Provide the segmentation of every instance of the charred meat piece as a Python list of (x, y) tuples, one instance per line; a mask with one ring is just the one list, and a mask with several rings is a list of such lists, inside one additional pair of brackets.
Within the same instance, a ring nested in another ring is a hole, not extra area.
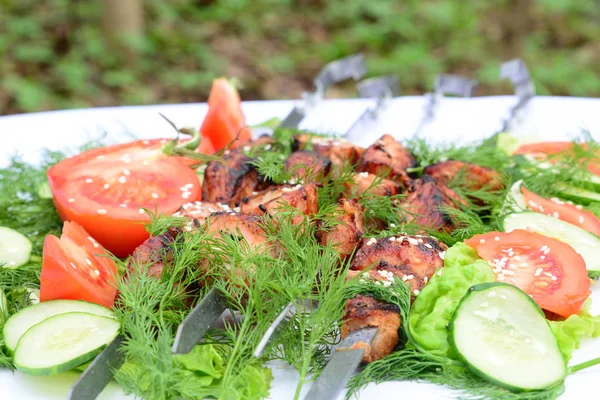
[(451, 216), (444, 209), (449, 207), (459, 209), (458, 204), (465, 204), (463, 200), (455, 193), (444, 185), (436, 183), (434, 179), (426, 175), (414, 183), (410, 189), (410, 193), (401, 206), (404, 211), (401, 216), (407, 223), (414, 222), (425, 229), (434, 229), (440, 231), (451, 231), (455, 229), (455, 224)]
[(314, 151), (298, 151), (291, 154), (291, 155), (286, 162), (286, 170), (297, 180), (305, 182), (310, 182), (321, 174), (325, 175), (328, 174), (331, 166), (331, 161), (326, 157)]
[(363, 154), (364, 149), (342, 138), (330, 138), (322, 137), (306, 134), (295, 136), (294, 148), (301, 150), (308, 150), (312, 148), (314, 151), (329, 159), (333, 163), (332, 167), (337, 171), (342, 171), (344, 164), (355, 165)]
[(175, 217), (183, 217), (187, 218), (191, 221), (185, 225), (185, 229), (189, 231), (198, 228), (203, 225), (208, 217), (213, 213), (225, 211), (231, 211), (231, 208), (226, 204), (196, 201), (192, 203), (187, 203), (181, 206), (173, 215)]
[[(395, 276), (411, 284), (411, 290), (414, 295), (418, 294), (438, 268), (443, 267), (443, 261), (444, 253), (447, 248), (444, 244), (431, 237), (418, 235), (391, 237), (379, 239), (364, 239), (363, 244), (354, 257), (349, 272), (349, 277), (366, 274), (372, 279), (381, 281), (385, 287), (387, 282), (392, 282)], [(400, 319), (399, 310), (393, 305), (386, 304), (369, 297), (361, 295), (349, 300), (346, 305), (345, 316), (341, 331), (343, 338), (355, 330), (370, 327), (379, 327), (379, 331), (371, 345), (362, 344), (367, 350), (363, 358), (363, 362), (371, 362), (389, 354), (398, 343), (398, 330), (400, 326)]]
[(360, 240), (365, 231), (364, 228), (364, 216), (362, 208), (356, 200), (351, 200), (341, 199), (337, 208), (340, 216), (336, 219), (340, 222), (332, 227), (320, 229), (317, 233), (317, 237), (320, 243), (325, 246), (329, 245), (333, 245), (339, 253), (341, 258), (344, 259), (351, 255), (360, 242)]
[(410, 179), (406, 171), (407, 168), (415, 167), (417, 164), (413, 156), (398, 142), (389, 134), (385, 134), (375, 143), (366, 149), (356, 169), (357, 172), (367, 172), (388, 178), (406, 185), (410, 184)]
[(474, 190), (478, 190), (484, 188), (494, 191), (500, 190), (503, 185), (502, 180), (499, 173), (492, 169), (475, 164), (458, 161), (446, 161), (425, 167), (423, 174), (433, 177), (437, 183), (447, 186), (451, 182), (458, 177), (456, 182), (467, 189)]
[[(431, 237), (420, 235), (413, 235), (373, 239), (363, 239), (363, 243), (353, 258), (350, 269), (356, 271), (363, 271), (373, 267), (375, 275), (384, 276), (377, 271), (387, 270), (405, 281), (415, 279), (417, 284), (411, 290), (421, 290), (426, 282), (425, 278), (429, 279), (437, 269), (443, 267), (443, 255), (448, 246)], [(403, 278), (410, 275), (414, 277), (409, 279)]]
[(393, 196), (401, 192), (401, 187), (395, 182), (389, 179), (379, 177), (373, 174), (366, 172), (362, 172), (354, 175), (353, 182), (351, 183), (344, 183), (347, 190), (347, 195), (351, 198), (358, 198), (368, 191), (369, 195), (384, 196)]
[(251, 195), (258, 183), (258, 176), (257, 172), (249, 162), (250, 158), (237, 150), (233, 150), (223, 157), (224, 163), (213, 161), (209, 162), (205, 171), (202, 192), (202, 201), (209, 202), (227, 204), (231, 207), (237, 206), (243, 197)]
[(230, 211), (224, 211), (215, 213), (209, 216), (207, 220), (207, 232), (215, 237), (219, 237), (225, 234), (240, 240), (244, 239), (251, 250), (263, 248), (267, 250), (272, 250), (266, 234), (260, 226), (261, 217), (254, 214), (248, 214)]
[(364, 343), (358, 343), (355, 347), (362, 347), (366, 350), (363, 358), (363, 362), (371, 362), (379, 359), (391, 353), (399, 341), (398, 332), (401, 322), (398, 308), (394, 305), (388, 304), (363, 295), (360, 295), (348, 300), (345, 307), (345, 319), (341, 329), (341, 336), (343, 340), (350, 332), (361, 329), (371, 327), (379, 327), (379, 330), (371, 345)]
[[(267, 214), (274, 216), (281, 207), (290, 206), (295, 208), (304, 214), (310, 216), (314, 215), (318, 210), (318, 198), (316, 185), (312, 184), (301, 185), (299, 184), (295, 186), (286, 186), (271, 190), (267, 190), (249, 198), (243, 199), (240, 209), (244, 213)], [(299, 220), (302, 216), (297, 216)]]
[(171, 246), (175, 241), (180, 231), (178, 228), (171, 227), (164, 234), (152, 237), (148, 239), (135, 249), (128, 262), (127, 269), (125, 273), (124, 280), (134, 269), (148, 266), (147, 273), (150, 276), (160, 278), (164, 268), (172, 259), (172, 255)]

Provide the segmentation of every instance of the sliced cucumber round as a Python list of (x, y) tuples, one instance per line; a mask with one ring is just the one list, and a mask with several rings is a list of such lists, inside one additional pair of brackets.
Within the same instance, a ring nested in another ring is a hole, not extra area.
[(28, 262), (30, 258), (32, 249), (32, 245), (28, 238), (15, 230), (5, 227), (0, 227), (0, 266), (7, 268), (16, 268)]
[(592, 191), (577, 187), (568, 185), (561, 184), (556, 186), (560, 191), (560, 197), (570, 200), (578, 204), (587, 205), (594, 203), (600, 202), (600, 194)]
[(82, 301), (72, 300), (53, 300), (39, 303), (23, 309), (9, 318), (3, 328), (3, 333), (7, 349), (12, 353), (14, 352), (20, 339), (26, 331), (35, 325), (48, 318), (61, 314), (72, 312), (83, 312), (106, 317), (113, 317), (112, 311), (102, 306), (95, 304)]
[(521, 180), (514, 182), (510, 189), (503, 205), (503, 210), (506, 212), (521, 212), (527, 210), (527, 206), (523, 193), (522, 195), (521, 187), (524, 181)]
[(26, 373), (34, 375), (52, 375), (68, 371), (92, 359), (119, 334), (120, 325), (116, 319), (82, 312), (71, 312), (54, 316), (46, 319), (29, 329), (20, 339), (14, 354), (14, 362), (17, 369)]
[(528, 229), (546, 236), (554, 238), (569, 244), (575, 251), (581, 255), (585, 262), (589, 274), (597, 275), (600, 270), (600, 257), (598, 257), (600, 250), (600, 237), (593, 234), (577, 226), (550, 216), (540, 213), (530, 212), (508, 214), (503, 221), (503, 227), (504, 231), (509, 232), (518, 229)]
[(557, 341), (541, 309), (527, 294), (515, 286), (503, 283), (496, 282), (473, 285), (456, 308), (448, 328), (450, 332), (450, 344), (472, 371), (487, 380), (513, 391), (528, 391), (545, 389), (563, 381), (567, 373), (567, 367)]
[(8, 311), (8, 307), (6, 295), (2, 289), (0, 289), (0, 326), (2, 326), (7, 316)]

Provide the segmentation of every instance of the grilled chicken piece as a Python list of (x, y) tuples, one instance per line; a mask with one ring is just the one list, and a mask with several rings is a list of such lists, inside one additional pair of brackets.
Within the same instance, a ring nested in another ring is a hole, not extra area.
[(423, 174), (433, 177), (437, 183), (447, 186), (451, 182), (459, 175), (460, 183), (467, 189), (474, 190), (478, 190), (485, 187), (493, 191), (500, 190), (503, 185), (502, 180), (499, 173), (492, 169), (475, 164), (458, 161), (447, 161), (428, 166), (424, 169)]
[(237, 150), (233, 150), (223, 157), (224, 163), (213, 161), (209, 162), (205, 171), (202, 192), (202, 201), (209, 202), (227, 204), (231, 207), (236, 207), (243, 197), (249, 196), (255, 189), (258, 184), (258, 176), (257, 172), (249, 162), (250, 158)]
[(219, 237), (224, 234), (227, 234), (238, 239), (244, 239), (251, 250), (262, 248), (269, 249), (270, 245), (266, 234), (259, 225), (261, 218), (255, 214), (248, 214), (231, 211), (215, 212), (207, 218), (207, 232), (215, 237)]
[(341, 258), (344, 259), (351, 255), (359, 243), (361, 238), (364, 233), (364, 216), (362, 208), (356, 200), (352, 200), (340, 199), (338, 208), (339, 216), (337, 219), (339, 223), (332, 227), (321, 229), (317, 232), (317, 238), (322, 245), (334, 245), (339, 253)]
[(389, 134), (385, 134), (375, 143), (366, 149), (356, 169), (357, 172), (367, 172), (385, 177), (404, 184), (405, 186), (409, 184), (411, 180), (406, 172), (407, 168), (415, 167), (417, 164), (413, 156), (398, 142)]
[[(312, 184), (301, 185), (299, 184), (295, 186), (286, 186), (261, 192), (254, 196), (243, 199), (240, 208), (242, 213), (268, 214), (272, 216), (276, 215), (279, 208), (288, 205), (294, 207), (304, 214), (310, 216), (314, 215), (318, 210), (318, 198), (316, 185)], [(302, 216), (296, 215), (292, 222), (297, 224), (302, 218)]]
[(411, 284), (411, 291), (420, 291), (437, 269), (443, 267), (443, 255), (448, 246), (431, 237), (420, 235), (389, 237), (381, 239), (364, 239), (361, 247), (356, 253), (352, 261), (349, 273), (350, 277), (370, 268), (369, 274), (382, 281), (389, 272)]
[(328, 158), (332, 162), (332, 166), (336, 172), (340, 172), (344, 166), (344, 164), (355, 165), (363, 154), (364, 148), (357, 146), (342, 138), (328, 138), (305, 134), (295, 136), (294, 148), (301, 150), (306, 150), (312, 147), (312, 149), (323, 156)]
[(352, 183), (344, 183), (347, 190), (347, 195), (351, 198), (357, 198), (362, 196), (367, 190), (370, 195), (383, 196), (392, 196), (401, 193), (401, 187), (395, 182), (389, 179), (379, 177), (376, 175), (366, 172), (362, 172), (354, 175)]
[(391, 353), (399, 341), (398, 332), (401, 321), (399, 311), (397, 306), (379, 301), (370, 297), (362, 295), (359, 295), (347, 301), (346, 305), (345, 320), (341, 327), (341, 336), (343, 340), (350, 332), (361, 329), (371, 327), (379, 327), (379, 330), (370, 346), (362, 341), (354, 346), (356, 348), (365, 348), (365, 354), (362, 361), (368, 363), (379, 359)]
[(188, 231), (198, 228), (203, 225), (208, 217), (213, 213), (225, 211), (231, 211), (231, 208), (226, 204), (195, 201), (197, 202), (187, 203), (181, 206), (173, 215), (175, 217), (184, 217), (190, 220), (184, 227)]
[[(354, 257), (350, 267), (349, 277), (367, 274), (371, 278), (382, 282), (384, 286), (396, 276), (406, 282), (410, 282), (412, 294), (417, 295), (438, 268), (443, 267), (443, 261), (444, 253), (447, 248), (444, 244), (431, 237), (418, 235), (411, 236), (389, 237), (377, 240), (373, 239), (364, 239), (363, 244)], [(380, 302), (372, 298), (361, 295), (349, 300), (346, 304), (345, 316), (341, 331), (342, 338), (346, 337), (349, 333), (355, 330), (370, 327), (379, 327), (379, 331), (370, 347), (365, 342), (358, 345), (367, 349), (363, 358), (363, 362), (372, 362), (390, 353), (398, 342), (398, 330), (400, 326), (400, 318), (399, 311), (395, 306)]]
[(125, 280), (130, 272), (137, 268), (148, 266), (147, 273), (150, 276), (160, 278), (164, 268), (172, 259), (172, 255), (171, 246), (175, 241), (178, 235), (181, 231), (177, 228), (171, 226), (164, 234), (152, 237), (148, 239), (135, 249), (128, 263), (124, 278)]
[(444, 209), (446, 207), (458, 208), (458, 204), (467, 204), (458, 195), (444, 185), (436, 183), (434, 179), (427, 175), (415, 182), (409, 190), (410, 194), (402, 204), (403, 212), (401, 216), (409, 223), (414, 222), (426, 228), (431, 228), (441, 231), (451, 231), (455, 228), (455, 224), (452, 218)]
[(295, 179), (309, 183), (321, 174), (328, 175), (331, 165), (331, 161), (326, 157), (314, 151), (298, 151), (291, 154), (291, 155), (286, 162), (286, 170), (291, 173)]

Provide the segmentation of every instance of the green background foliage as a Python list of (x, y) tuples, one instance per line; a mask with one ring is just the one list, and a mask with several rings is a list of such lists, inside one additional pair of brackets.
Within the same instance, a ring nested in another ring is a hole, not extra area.
[[(241, 92), (243, 99), (298, 98), (303, 90), (310, 89), (313, 75), (328, 61), (360, 51), (368, 56), (369, 75), (396, 73), (405, 94), (422, 93), (430, 88), (434, 74), (445, 72), (459, 73), (480, 79), (477, 95), (510, 93), (509, 84), (498, 80), (498, 67), (503, 60), (522, 56), (528, 63), (540, 94), (584, 96), (600, 96), (600, 8), (596, 1), (544, 0), (221, 0), (144, 0), (145, 29), (142, 37), (128, 37), (126, 42), (135, 57), (124, 56), (107, 45), (102, 28), (102, 1), (76, 0), (0, 0), (0, 114), (67, 108), (113, 105), (188, 102), (206, 100), (212, 79), (221, 76), (238, 77), (243, 85)], [(329, 96), (354, 96), (354, 89), (350, 85), (334, 90)]]

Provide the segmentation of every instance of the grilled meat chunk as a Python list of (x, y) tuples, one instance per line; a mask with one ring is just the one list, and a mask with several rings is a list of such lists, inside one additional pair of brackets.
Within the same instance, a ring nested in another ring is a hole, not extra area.
[(501, 177), (499, 173), (492, 169), (475, 164), (452, 160), (431, 165), (425, 168), (423, 174), (433, 177), (437, 183), (447, 186), (451, 182), (458, 176), (460, 180), (455, 183), (459, 183), (467, 189), (474, 190), (478, 190), (485, 187), (493, 191), (500, 190), (503, 186)]
[[(371, 279), (382, 281), (384, 286), (396, 276), (406, 282), (410, 282), (412, 291), (414, 295), (418, 294), (438, 268), (443, 267), (443, 255), (447, 247), (442, 243), (431, 237), (418, 235), (391, 237), (379, 239), (364, 239), (362, 246), (355, 255), (350, 267), (349, 278), (367, 273)], [(342, 338), (346, 337), (351, 331), (368, 327), (379, 327), (379, 331), (371, 345), (361, 343), (367, 350), (363, 358), (363, 362), (371, 362), (389, 354), (398, 343), (398, 331), (400, 324), (399, 310), (393, 305), (386, 304), (366, 296), (361, 295), (349, 300), (346, 305), (344, 321), (342, 325)]]
[[(243, 199), (240, 208), (242, 213), (268, 214), (272, 216), (276, 215), (279, 208), (287, 205), (295, 208), (304, 214), (310, 216), (314, 215), (318, 210), (318, 198), (316, 185), (312, 184), (301, 185), (299, 184), (294, 186), (286, 186), (261, 192), (251, 197)], [(294, 222), (298, 222), (303, 218), (300, 216), (296, 216)]]
[(365, 354), (362, 361), (368, 363), (379, 359), (391, 353), (399, 341), (398, 332), (401, 321), (398, 308), (394, 305), (382, 302), (367, 296), (359, 295), (347, 301), (345, 309), (345, 320), (341, 327), (341, 336), (343, 340), (350, 332), (360, 329), (371, 327), (378, 327), (379, 330), (371, 345), (364, 343), (359, 343), (354, 347), (365, 348)]
[(305, 134), (295, 136), (294, 148), (301, 150), (306, 150), (312, 147), (314, 151), (329, 159), (332, 163), (332, 168), (339, 173), (342, 169), (344, 164), (355, 165), (363, 154), (364, 149), (342, 138), (328, 138)]
[(389, 179), (379, 177), (376, 175), (365, 172), (354, 174), (353, 183), (345, 183), (347, 193), (350, 198), (356, 198), (361, 197), (364, 193), (368, 191), (369, 195), (384, 196), (392, 196), (401, 193), (401, 187), (395, 182)]
[(344, 259), (351, 255), (359, 243), (361, 238), (365, 231), (364, 226), (364, 216), (362, 208), (356, 200), (352, 200), (340, 199), (338, 207), (339, 215), (338, 219), (339, 223), (332, 227), (321, 229), (317, 232), (317, 238), (322, 245), (334, 245), (339, 253), (341, 258)]
[(465, 204), (463, 200), (455, 193), (444, 185), (436, 183), (434, 179), (427, 175), (415, 182), (409, 190), (410, 194), (402, 204), (403, 212), (401, 216), (409, 223), (414, 222), (425, 228), (431, 228), (441, 231), (451, 231), (455, 229), (455, 224), (452, 217), (443, 209), (447, 207), (458, 208), (459, 203)]
[(224, 163), (213, 161), (209, 162), (205, 171), (202, 192), (202, 201), (209, 202), (227, 204), (231, 207), (237, 206), (243, 197), (249, 196), (255, 189), (258, 184), (258, 176), (257, 172), (249, 162), (250, 158), (237, 150), (233, 150), (223, 157)]
[(404, 184), (405, 186), (409, 184), (411, 180), (406, 172), (407, 168), (415, 167), (417, 164), (413, 156), (398, 142), (389, 134), (385, 134), (375, 143), (366, 149), (356, 169), (357, 172), (367, 172), (385, 177)]
[(160, 278), (165, 267), (172, 259), (172, 255), (171, 246), (175, 241), (181, 230), (172, 226), (164, 234), (152, 237), (148, 239), (135, 249), (128, 262), (127, 269), (125, 273), (124, 279), (127, 279), (129, 273), (135, 269), (148, 266), (147, 275), (154, 277)]
[(196, 201), (192, 203), (187, 203), (182, 206), (172, 215), (176, 217), (184, 217), (190, 220), (185, 226), (185, 229), (189, 231), (198, 228), (203, 225), (208, 217), (215, 212), (229, 211), (232, 209), (226, 204)]
[(356, 271), (363, 271), (373, 267), (375, 274), (382, 275), (376, 271), (387, 270), (402, 279), (406, 276), (413, 275), (412, 279), (416, 279), (415, 285), (411, 290), (421, 290), (425, 282), (425, 278), (429, 279), (437, 269), (443, 267), (443, 253), (448, 247), (431, 236), (413, 235), (374, 239), (363, 239), (362, 245), (355, 255), (349, 269)]
[(328, 175), (331, 165), (331, 161), (326, 157), (314, 151), (298, 151), (291, 154), (291, 155), (286, 162), (286, 169), (297, 180), (305, 182), (310, 182), (321, 174)]
[(268, 250), (272, 250), (266, 234), (260, 226), (260, 216), (253, 214), (248, 214), (230, 211), (224, 211), (211, 214), (207, 220), (207, 232), (216, 237), (226, 234), (240, 240), (244, 239), (251, 250), (258, 249), (263, 247)]

